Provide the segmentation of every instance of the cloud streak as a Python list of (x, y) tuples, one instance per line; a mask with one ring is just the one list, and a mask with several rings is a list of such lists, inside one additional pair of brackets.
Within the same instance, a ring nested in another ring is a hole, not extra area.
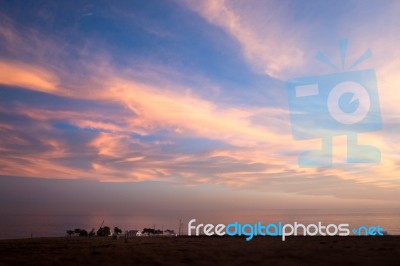
[(281, 78), (286, 76), (287, 69), (299, 66), (304, 63), (303, 53), (298, 44), (298, 40), (294, 36), (298, 37), (301, 33), (298, 27), (295, 32), (288, 27), (285, 20), (290, 14), (285, 10), (284, 5), (278, 5), (272, 2), (263, 2), (263, 3), (252, 1), (250, 9), (238, 3), (221, 0), (211, 1), (182, 1), (183, 3), (203, 17), (210, 23), (214, 24), (220, 27), (235, 38), (241, 45), (245, 56), (258, 72), (259, 71), (273, 77)]
[(30, 65), (13, 62), (6, 62), (2, 61), (4, 62), (0, 62), (0, 84), (4, 85), (15, 86), (44, 92), (53, 93), (57, 90), (57, 85), (58, 81), (53, 75), (45, 70), (41, 69), (34, 65)]
[[(106, 182), (165, 181), (184, 186), (211, 184), (235, 188), (294, 194), (321, 195), (348, 198), (365, 198), (375, 189), (379, 192), (376, 198), (390, 201), (398, 199), (391, 192), (399, 188), (397, 144), (392, 141), (395, 133), (371, 134), (360, 140), (364, 143), (375, 143), (383, 152), (382, 164), (374, 166), (341, 166), (330, 169), (302, 169), (297, 166), (297, 156), (302, 151), (319, 147), (319, 141), (296, 142), (292, 139), (287, 105), (261, 106), (248, 102), (239, 105), (230, 93), (224, 94), (217, 89), (226, 84), (216, 79), (202, 79), (195, 73), (182, 78), (181, 74), (196, 70), (175, 68), (166, 63), (150, 61), (128, 64), (119, 62), (109, 47), (92, 51), (85, 46), (96, 42), (96, 37), (86, 38), (83, 47), (62, 45), (62, 39), (46, 37), (44, 33), (33, 29), (21, 30), (9, 23), (1, 27), (0, 34), (4, 41), (0, 58), (0, 74), (1, 94), (0, 121), (1, 143), (0, 175), (53, 178), (92, 179)], [(287, 76), (290, 71), (305, 65), (303, 48), (307, 43), (301, 36), (308, 29), (292, 27), (289, 19), (284, 19), (285, 14), (292, 14), (286, 5), (280, 5), (263, 17), (262, 24), (256, 19), (260, 14), (252, 13), (233, 2), (216, 1), (191, 2), (182, 6), (196, 12), (214, 27), (221, 28), (240, 44), (244, 58), (253, 66), (252, 71), (280, 78)], [(382, 92), (384, 104), (383, 112), (393, 114), (392, 122), (396, 125), (397, 109), (389, 98), (398, 99), (393, 93)], [(390, 81), (384, 88), (396, 85), (394, 66), (384, 74), (385, 78)], [(247, 83), (237, 79), (242, 88), (246, 97)], [(182, 41), (189, 37), (175, 34), (174, 38)], [(352, 188), (359, 188), (355, 196), (351, 194)], [(158, 34), (156, 38), (164, 38), (169, 34)], [(272, 8), (272, 1), (262, 8)], [(59, 47), (74, 47), (65, 51)], [(75, 58), (68, 54), (72, 51), (76, 53)], [(384, 191), (391, 191), (386, 198)], [(382, 44), (375, 44), (378, 49)]]

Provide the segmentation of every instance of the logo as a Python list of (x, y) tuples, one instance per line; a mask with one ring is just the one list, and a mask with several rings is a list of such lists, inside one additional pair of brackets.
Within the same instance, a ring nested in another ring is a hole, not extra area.
[(300, 235), (307, 236), (333, 236), (337, 235), (342, 236), (348, 236), (352, 233), (359, 236), (363, 235), (368, 236), (383, 236), (388, 234), (381, 226), (363, 226), (355, 227), (350, 232), (350, 226), (348, 223), (334, 224), (324, 224), (320, 221), (315, 224), (303, 224), (295, 221), (293, 224), (280, 222), (274, 223), (267, 223), (260, 221), (253, 224), (248, 223), (242, 224), (237, 221), (226, 225), (224, 224), (199, 224), (195, 225), (197, 219), (191, 219), (188, 223), (187, 231), (189, 236), (193, 235), (198, 236), (202, 235), (207, 236), (246, 236), (246, 241), (250, 241), (255, 236), (281, 236), (283, 242), (289, 236), (296, 236)]
[[(380, 152), (376, 147), (358, 144), (357, 138), (358, 134), (380, 130), (382, 126), (377, 85), (376, 73), (373, 69), (361, 70), (351, 70), (373, 54), (369, 48), (350, 67), (350, 71), (339, 71), (333, 74), (295, 78), (287, 81), (286, 86), (289, 104), (292, 133), (294, 139), (299, 140), (321, 139), (321, 150), (306, 151), (299, 155), (299, 166), (304, 167), (313, 167), (320, 168), (332, 167), (332, 137), (337, 136), (347, 136), (347, 163), (379, 163), (381, 158)], [(340, 69), (319, 51), (315, 57), (320, 61), (338, 70)], [(347, 41), (341, 41), (340, 46), (342, 65), (342, 69), (344, 69), (347, 46)]]

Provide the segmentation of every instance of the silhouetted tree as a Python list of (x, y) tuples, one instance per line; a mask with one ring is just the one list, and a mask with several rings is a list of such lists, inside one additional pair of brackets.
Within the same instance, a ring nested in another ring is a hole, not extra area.
[(111, 231), (109, 227), (107, 226), (103, 226), (105, 227), (100, 227), (97, 231), (97, 236), (109, 236), (111, 233)]
[(166, 233), (171, 235), (175, 235), (175, 231), (174, 230), (166, 229), (165, 231)]
[(162, 234), (162, 230), (150, 228), (144, 228), (142, 232), (144, 234), (146, 233), (150, 235), (158, 234)]
[(122, 231), (119, 227), (114, 227), (114, 234), (116, 235), (118, 235), (123, 232)]
[(88, 232), (86, 230), (82, 229), (76, 228), (73, 232), (79, 236), (83, 237), (84, 236), (88, 236)]
[(88, 232), (86, 230), (82, 229), (81, 230), (79, 233), (79, 236), (86, 237), (88, 236)]
[(151, 228), (144, 228), (142, 232), (143, 234), (147, 234), (145, 233), (150, 234), (154, 234), (155, 233), (155, 229)]
[(92, 237), (96, 235), (95, 230), (93, 227), (91, 231), (90, 231), (88, 236), (91, 237)]
[(72, 236), (74, 234), (74, 230), (67, 230), (66, 232), (68, 236)]

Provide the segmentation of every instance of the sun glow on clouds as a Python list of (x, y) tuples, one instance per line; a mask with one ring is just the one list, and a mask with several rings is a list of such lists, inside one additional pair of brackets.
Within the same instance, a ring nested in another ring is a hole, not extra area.
[(48, 72), (42, 69), (38, 68), (38, 66), (19, 63), (13, 62), (0, 62), (0, 84), (5, 85), (16, 86), (24, 88), (46, 92), (52, 92), (57, 90), (57, 79), (52, 75)]
[(225, 140), (233, 144), (248, 143), (275, 143), (281, 139), (281, 136), (250, 122), (250, 118), (260, 112), (269, 113), (270, 108), (219, 108), (212, 102), (190, 95), (184, 95), (171, 91), (167, 91), (125, 80), (119, 80), (113, 79), (108, 81), (110, 88), (106, 89), (104, 97), (124, 103), (131, 110), (139, 117), (133, 123), (143, 127), (172, 127), (180, 129), (179, 131), (187, 134), (210, 138)]
[[(390, 141), (398, 131), (381, 134), (370, 134), (359, 140), (363, 143), (376, 143), (383, 153), (382, 164), (374, 166), (341, 166), (330, 169), (302, 169), (297, 166), (297, 156), (302, 151), (318, 147), (319, 141), (296, 142), (292, 139), (287, 105), (260, 106), (251, 102), (236, 104), (227, 87), (217, 99), (208, 91), (209, 87), (223, 87), (226, 83), (215, 78), (205, 81), (196, 76), (197, 69), (184, 69), (194, 73), (186, 83), (174, 73), (182, 71), (162, 62), (150, 61), (144, 64), (155, 65), (149, 70), (143, 69), (143, 64), (122, 65), (114, 58), (111, 47), (109, 53), (104, 51), (83, 49), (76, 59), (63, 61), (59, 58), (70, 58), (68, 53), (59, 48), (58, 41), (38, 31), (30, 31), (26, 34), (40, 49), (40, 38), (49, 52), (48, 61), (44, 62), (43, 57), (27, 47), (27, 43), (13, 27), (7, 28), (3, 26), (0, 33), (8, 50), (13, 49), (13, 54), (23, 51), (29, 54), (29, 60), (23, 57), (15, 59), (0, 57), (0, 83), (7, 94), (20, 93), (21, 97), (8, 101), (7, 95), (2, 98), (0, 132), (4, 137), (0, 141), (0, 174), (7, 175), (53, 178), (81, 178), (112, 182), (160, 180), (182, 185), (217, 184), (231, 187), (316, 195), (317, 194), (341, 197), (367, 197), (362, 193), (353, 192), (352, 188), (358, 188), (362, 191), (377, 191), (377, 198), (389, 200), (397, 199), (390, 191), (400, 188), (397, 150), (399, 145)], [(279, 17), (288, 11), (283, 6), (264, 16), (272, 22), (258, 27), (246, 9), (226, 1), (194, 1), (187, 3), (178, 2), (190, 12), (196, 12), (209, 23), (224, 30), (240, 44), (244, 57), (251, 66), (252, 71), (264, 73), (275, 78), (287, 77), (288, 69), (302, 68), (307, 41), (292, 32), (306, 33), (308, 29), (295, 27)], [(383, 112), (392, 114), (391, 122), (397, 127), (399, 114), (393, 101), (399, 94), (383, 92)], [(385, 88), (398, 84), (393, 67), (384, 72)], [(272, 88), (265, 88), (268, 97), (274, 97)], [(30, 101), (28, 91), (37, 95), (35, 100)], [(48, 99), (39, 104), (35, 102), (40, 97)], [(271, 1), (264, 8), (274, 8)], [(171, 38), (166, 33), (160, 38)], [(262, 123), (257, 122), (261, 116)]]

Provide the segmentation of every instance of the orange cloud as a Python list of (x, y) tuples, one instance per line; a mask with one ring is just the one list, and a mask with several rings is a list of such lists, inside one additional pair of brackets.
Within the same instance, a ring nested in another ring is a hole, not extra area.
[(37, 67), (38, 66), (21, 63), (12, 62), (0, 61), (0, 84), (4, 85), (15, 86), (21, 87), (44, 92), (48, 92), (53, 93), (57, 90), (58, 84), (57, 78), (50, 73), (45, 70)]
[[(242, 144), (269, 143), (279, 143), (284, 142), (283, 138), (289, 137), (269, 129), (263, 125), (258, 125), (251, 122), (251, 117), (260, 113), (286, 113), (286, 111), (272, 108), (225, 108), (217, 106), (212, 102), (189, 94), (182, 94), (166, 88), (161, 89), (126, 79), (112, 77), (104, 82), (106, 85), (100, 97), (121, 102), (133, 111), (138, 116), (133, 122), (136, 126), (140, 126), (149, 128), (156, 127), (160, 128), (165, 127), (172, 127), (176, 129), (178, 134), (186, 133), (192, 135), (223, 140), (240, 145)], [(282, 120), (275, 120), (272, 118), (269, 126), (272, 128), (280, 122), (282, 127), (284, 123)]]
[[(383, 187), (398, 188), (398, 145), (379, 135), (371, 135), (363, 139), (363, 143), (376, 143), (384, 155), (382, 164), (372, 167), (353, 166), (330, 169), (300, 169), (297, 165), (297, 155), (303, 150), (318, 148), (318, 142), (296, 142), (292, 139), (287, 111), (283, 109), (219, 105), (211, 100), (197, 96), (169, 77), (159, 77), (158, 73), (141, 73), (141, 83), (116, 67), (106, 64), (86, 63), (91, 77), (84, 80), (72, 75), (68, 78), (81, 86), (75, 87), (68, 84), (38, 62), (25, 63), (6, 61), (0, 61), (0, 84), (22, 87), (66, 97), (111, 103), (128, 108), (130, 112), (110, 114), (96, 110), (92, 112), (66, 111), (55, 111), (43, 109), (22, 109), (18, 111), (32, 119), (39, 121), (44, 129), (53, 120), (65, 120), (78, 127), (96, 129), (101, 132), (87, 146), (95, 151), (90, 156), (91, 168), (82, 170), (52, 160), (69, 156), (67, 144), (48, 139), (42, 139), (48, 150), (21, 157), (11, 156), (2, 158), (1, 174), (66, 178), (95, 178), (102, 181), (178, 180), (186, 184), (213, 183), (239, 187), (250, 187), (263, 180), (278, 179), (283, 175), (292, 177), (313, 179), (319, 176), (335, 176), (345, 181), (349, 180)], [(189, 4), (210, 22), (223, 28), (238, 40), (242, 46), (247, 59), (258, 68), (273, 76), (282, 76), (285, 68), (302, 63), (302, 53), (282, 35), (278, 24), (263, 24), (264, 32), (270, 33), (267, 38), (246, 18), (246, 14), (222, 1), (209, 1)], [(217, 149), (201, 154), (177, 154), (162, 152), (157, 146), (164, 144), (155, 142), (141, 147), (138, 152), (132, 149), (132, 144), (143, 145), (128, 136), (133, 133), (151, 134), (164, 129), (174, 132), (174, 138), (185, 137), (198, 137), (223, 141), (232, 147), (225, 149)], [(395, 101), (398, 97), (394, 88), (399, 84), (396, 75), (397, 64), (392, 64), (385, 77), (389, 80), (382, 98), (385, 104), (383, 111), (398, 115)], [(2, 31), (9, 43), (18, 42), (17, 37), (9, 31)], [(252, 116), (266, 116), (263, 126), (252, 122)], [(12, 126), (0, 125), (3, 129), (12, 130)], [(201, 163), (205, 166), (201, 169), (196, 167)], [(20, 142), (27, 141), (23, 139), (14, 139)], [(61, 68), (61, 73), (69, 73)]]
[[(398, 187), (393, 181), (397, 178), (396, 157), (385, 157), (381, 165), (374, 167), (353, 167), (352, 171), (345, 167), (338, 166), (333, 169), (302, 169), (297, 167), (297, 155), (303, 150), (318, 148), (318, 141), (312, 142), (293, 141), (291, 134), (286, 110), (266, 108), (232, 108), (218, 106), (214, 103), (188, 93), (182, 93), (176, 88), (159, 88), (153, 85), (145, 84), (114, 75), (110, 69), (103, 77), (102, 87), (98, 87), (98, 94), (92, 95), (89, 87), (79, 95), (85, 98), (119, 103), (132, 111), (132, 115), (99, 114), (95, 112), (83, 113), (75, 111), (55, 111), (39, 109), (21, 110), (18, 111), (36, 120), (44, 122), (59, 119), (64, 119), (81, 128), (94, 128), (104, 132), (90, 142), (90, 146), (96, 150), (98, 157), (94, 159), (92, 172), (81, 173), (77, 168), (71, 172), (80, 176), (95, 176), (101, 181), (152, 180), (173, 180), (176, 174), (186, 178), (187, 182), (204, 183), (213, 182), (230, 186), (245, 187), (259, 180), (261, 176), (281, 175), (290, 171), (292, 176), (302, 178), (319, 175), (337, 176), (344, 180), (353, 180), (360, 183), (368, 183), (383, 187)], [(224, 150), (215, 150), (206, 155), (182, 156), (170, 155), (167, 161), (154, 160), (154, 147), (142, 147), (140, 154), (131, 154), (129, 143), (135, 141), (126, 136), (133, 133), (149, 134), (163, 128), (175, 129), (177, 136), (193, 136), (221, 140), (234, 146), (236, 148)], [(230, 166), (264, 164), (264, 168), (256, 170), (231, 171), (222, 167), (217, 179), (193, 170), (174, 168), (175, 165), (191, 164), (199, 160), (212, 160), (225, 157), (231, 160)], [(391, 150), (391, 145), (385, 145), (385, 141), (375, 134), (361, 139), (362, 143), (370, 143), (375, 142), (378, 147), (383, 148), (384, 153)], [(64, 150), (58, 143), (48, 142), (53, 151), (39, 155), (43, 160), (52, 158)], [(41, 164), (46, 165), (49, 170), (53, 169), (61, 177), (67, 177), (67, 168), (53, 163), (41, 161)], [(251, 122), (252, 115), (266, 114), (266, 125), (258, 125)], [(25, 175), (39, 173), (39, 163), (29, 170), (23, 170)], [(133, 168), (120, 169), (120, 163), (131, 163)], [(119, 163), (107, 163), (102, 160), (106, 158), (113, 158)]]

